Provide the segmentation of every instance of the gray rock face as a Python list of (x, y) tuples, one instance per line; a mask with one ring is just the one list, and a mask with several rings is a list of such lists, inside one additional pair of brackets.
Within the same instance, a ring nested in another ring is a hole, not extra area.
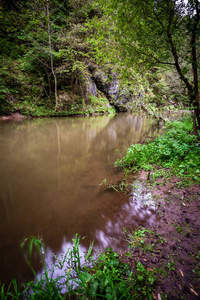
[(115, 74), (113, 74), (112, 79), (108, 87), (107, 96), (108, 94), (108, 100), (110, 97), (111, 101), (113, 101), (111, 100), (117, 101), (117, 100), (119, 97), (119, 83)]
[(124, 88), (119, 91), (118, 98), (115, 103), (114, 106), (116, 109), (122, 112), (126, 112), (128, 110), (128, 106), (127, 104), (131, 103), (133, 100), (133, 96), (131, 91), (126, 88)]
[(91, 78), (96, 85), (98, 89), (99, 90), (104, 93), (106, 97), (109, 97), (109, 93), (111, 86), (113, 86), (114, 85), (112, 81), (113, 81), (110, 77), (110, 76), (101, 70), (95, 70), (97, 69), (93, 70), (92, 70), (91, 74)]
[(103, 71), (92, 66), (89, 66), (89, 71), (91, 75), (89, 82), (90, 82), (88, 91), (93, 95), (97, 95), (98, 91), (95, 90), (95, 87), (104, 94), (109, 101), (111, 105), (112, 105), (119, 111), (125, 112), (128, 110), (128, 106), (130, 106), (126, 104), (129, 103), (129, 104), (133, 101), (133, 97), (132, 93), (128, 88), (119, 86), (119, 82), (116, 74), (111, 72), (111, 70), (110, 69), (107, 73)]
[(90, 94), (96, 97), (97, 97), (98, 93), (97, 91), (97, 87), (93, 80), (88, 76), (87, 77), (87, 90), (88, 94)]

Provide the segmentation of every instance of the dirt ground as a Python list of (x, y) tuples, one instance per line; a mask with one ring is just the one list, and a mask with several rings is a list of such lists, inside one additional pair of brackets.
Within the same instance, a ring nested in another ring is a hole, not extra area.
[(186, 187), (180, 184), (180, 179), (174, 177), (170, 179), (165, 179), (159, 178), (156, 182), (151, 180), (147, 181), (148, 175), (145, 171), (140, 172), (140, 179), (151, 188), (153, 196), (157, 205), (156, 211), (157, 219), (156, 223), (149, 230), (155, 234), (147, 233), (145, 239), (145, 244), (141, 246), (137, 244), (129, 250), (124, 260), (134, 268), (135, 264), (140, 261), (146, 268), (155, 273), (156, 277), (156, 291), (152, 297), (156, 299), (176, 299), (193, 300), (200, 299), (200, 185), (194, 185)]

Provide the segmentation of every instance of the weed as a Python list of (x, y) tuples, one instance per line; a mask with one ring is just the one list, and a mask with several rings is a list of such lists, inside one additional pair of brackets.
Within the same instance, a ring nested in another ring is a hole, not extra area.
[(129, 251), (127, 251), (125, 255), (126, 257), (130, 257), (130, 258), (134, 255)]
[(183, 234), (183, 227), (181, 225), (177, 225), (179, 226), (176, 226), (176, 231), (181, 234)]
[(46, 271), (46, 266), (44, 258), (44, 254), (46, 249), (45, 250), (45, 246), (42, 241), (42, 238), (38, 238), (34, 236), (33, 236), (26, 238), (20, 245), (22, 250), (25, 250), (26, 245), (27, 247), (27, 253), (26, 258), (25, 258), (27, 263), (31, 269), (34, 275), (36, 276), (36, 273), (33, 267), (31, 260), (33, 255), (34, 249), (35, 249), (41, 260), (44, 265)]
[[(128, 248), (131, 249), (129, 248), (137, 247), (141, 247), (144, 252), (147, 250), (147, 249), (151, 251), (154, 245), (154, 244), (149, 245), (147, 246), (145, 242), (145, 237), (146, 239), (147, 234), (153, 234), (153, 232), (146, 229), (142, 227), (142, 228), (134, 232), (132, 232), (128, 231), (125, 227), (123, 231), (125, 239), (129, 244)], [(150, 246), (150, 250), (149, 248)]]
[[(156, 170), (152, 173), (151, 174), (152, 180), (154, 181), (158, 178), (162, 177), (164, 179), (169, 178), (171, 174), (170, 170), (160, 169), (158, 170)], [(161, 186), (161, 183), (160, 184)]]
[(127, 190), (128, 184), (126, 179), (125, 179), (119, 182), (120, 183), (111, 184), (113, 183), (108, 184), (107, 179), (103, 179), (101, 183), (98, 185), (102, 185), (106, 186), (104, 187), (105, 191), (107, 189), (112, 189), (119, 193), (120, 192), (128, 192), (128, 188)]
[[(41, 239), (34, 237), (30, 237), (24, 240), (21, 246), (23, 250), (27, 252), (26, 260), (34, 274), (36, 274), (32, 262), (32, 257), (35, 250), (43, 264), (44, 269), (44, 273), (40, 278), (23, 285), (23, 287), (19, 287), (14, 279), (6, 289), (4, 284), (1, 285), (0, 296), (2, 300), (13, 299), (50, 299), (62, 300), (68, 297), (83, 299), (97, 299), (101, 298), (110, 299), (143, 299), (151, 295), (154, 288), (154, 274), (147, 270), (140, 262), (136, 266), (136, 270), (134, 274), (128, 265), (122, 262), (118, 254), (111, 249), (107, 248), (104, 252), (100, 252), (95, 260), (92, 254), (92, 244), (88, 251), (84, 256), (85, 263), (82, 263), (82, 258), (79, 251), (80, 237), (76, 234), (76, 238), (72, 240), (73, 244), (72, 248), (69, 248), (65, 254), (60, 258), (54, 255), (56, 261), (53, 266), (53, 270), (47, 270), (45, 263), (45, 247)], [(65, 269), (65, 275), (53, 279), (52, 276), (55, 268)], [(145, 234), (145, 229), (136, 232), (138, 236)]]
[(131, 295), (129, 292), (131, 285), (131, 277), (132, 273), (129, 271), (129, 267), (121, 262), (120, 261), (118, 255), (111, 249), (107, 248), (105, 252), (99, 254), (99, 256), (92, 269), (86, 276), (87, 282), (87, 292), (83, 286), (84, 285), (79, 285), (77, 291), (80, 296), (84, 294), (86, 298), (92, 299), (96, 299), (98, 295), (103, 297), (107, 299), (131, 299)]
[(103, 179), (101, 183), (98, 185), (104, 185), (105, 186), (104, 189), (112, 189), (116, 191), (117, 192), (119, 192), (116, 187), (117, 187), (117, 184), (109, 184), (107, 183), (107, 179)]
[(127, 188), (128, 184), (126, 180), (122, 180), (119, 184), (119, 188), (121, 192), (124, 191), (128, 191)]
[[(137, 292), (144, 298), (141, 299), (152, 299), (152, 293), (154, 289), (154, 285), (155, 277), (154, 272), (150, 271), (143, 266), (139, 261), (136, 266), (135, 281), (135, 285), (134, 287)], [(133, 298), (134, 300), (134, 297)]]
[(172, 259), (172, 261), (167, 263), (167, 268), (171, 271), (175, 271), (175, 263)]

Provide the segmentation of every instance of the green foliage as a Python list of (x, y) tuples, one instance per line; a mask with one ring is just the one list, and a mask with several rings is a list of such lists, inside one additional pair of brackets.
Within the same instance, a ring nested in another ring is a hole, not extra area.
[(171, 175), (171, 174), (170, 170), (162, 169), (155, 169), (153, 173), (151, 174), (151, 178), (155, 181), (156, 179), (161, 178), (161, 177), (165, 179), (170, 177)]
[(117, 184), (111, 184), (113, 183), (108, 184), (107, 181), (107, 179), (103, 179), (101, 183), (98, 185), (104, 185), (105, 187), (104, 186), (105, 191), (107, 189), (112, 189), (116, 191), (116, 192), (120, 192), (119, 191), (117, 188)]
[(148, 245), (146, 245), (145, 240), (147, 236), (151, 236), (154, 234), (153, 232), (142, 227), (142, 228), (136, 231), (128, 231), (125, 227), (123, 231), (125, 240), (126, 241), (129, 243), (128, 249), (139, 247), (145, 252), (148, 250), (150, 251), (154, 244)]
[(89, 272), (82, 273), (79, 277), (81, 281), (78, 288), (76, 292), (79, 295), (83, 295), (83, 298), (86, 297), (90, 299), (98, 299), (98, 297), (102, 297), (106, 299), (132, 299), (129, 292), (130, 288), (129, 284), (131, 281), (131, 273), (128, 266), (120, 262), (118, 255), (110, 249), (108, 247), (105, 252), (99, 254), (98, 258), (95, 262), (93, 268), (89, 270)]
[[(14, 7), (3, 4), (0, 8), (0, 33), (1, 37), (0, 50), (1, 48), (0, 62), (2, 66), (0, 80), (0, 110), (1, 114), (7, 114), (18, 111), (26, 115), (37, 116), (100, 113), (110, 112), (111, 109), (103, 106), (96, 109), (95, 105), (87, 110), (79, 104), (77, 98), (82, 98), (82, 100), (87, 102), (87, 93), (86, 89), (87, 77), (87, 63), (83, 60), (88, 57), (88, 48), (84, 38), (88, 31), (83, 22), (93, 17), (96, 13), (92, 6), (92, 1), (88, 0), (84, 1), (67, 1), (53, 0), (49, 1), (50, 11), (50, 22), (52, 49), (55, 71), (58, 81), (58, 91), (62, 94), (67, 92), (68, 99), (59, 104), (59, 108), (57, 113), (54, 112), (53, 107), (55, 103), (54, 94), (54, 79), (52, 75), (51, 69), (49, 48), (48, 27), (46, 12), (46, 1), (35, 1), (24, 1), (23, 5), (17, 2)], [(75, 109), (70, 107), (71, 103), (78, 107)]]
[[(100, 252), (95, 260), (92, 254), (92, 243), (88, 251), (84, 256), (84, 264), (79, 249), (80, 241), (80, 237), (76, 234), (76, 238), (72, 240), (73, 244), (72, 248), (69, 248), (65, 254), (60, 258), (54, 255), (56, 261), (52, 270), (47, 270), (45, 263), (45, 247), (41, 239), (34, 237), (30, 237), (25, 239), (21, 246), (27, 253), (27, 262), (35, 275), (36, 273), (31, 262), (35, 250), (43, 264), (44, 272), (40, 279), (36, 278), (34, 282), (29, 282), (20, 287), (14, 279), (6, 289), (4, 284), (1, 285), (0, 296), (2, 300), (13, 299), (64, 299), (72, 297), (80, 299), (97, 299), (101, 298), (110, 299), (142, 299), (146, 298), (151, 299), (151, 295), (154, 288), (154, 282), (155, 276), (140, 263), (137, 264), (134, 273), (130, 271), (130, 267), (126, 264), (122, 262), (118, 254), (111, 249), (107, 248), (104, 252)], [(52, 276), (55, 268), (64, 269), (66, 275), (53, 279)], [(65, 292), (63, 295), (63, 288)]]
[[(199, 95), (198, 88), (199, 84), (197, 79), (199, 70), (199, 50), (197, 46), (199, 42), (200, 30), (199, 24), (200, 20), (199, 13), (198, 1), (194, 0), (189, 1), (179, 0), (181, 1), (163, 0), (158, 1), (150, 0), (145, 1), (135, 0), (108, 0), (110, 1), (100, 0), (104, 5), (104, 11), (107, 16), (115, 25), (115, 30), (113, 32), (119, 44), (119, 50), (123, 56), (127, 65), (133, 66), (139, 72), (144, 69), (150, 70), (154, 67), (160, 67), (165, 70), (174, 69), (187, 90), (189, 96), (187, 103), (193, 104), (195, 118), (200, 128), (199, 109), (198, 99)], [(151, 101), (162, 103), (166, 95), (164, 92), (167, 88), (161, 78), (159, 83), (153, 84), (153, 90), (157, 93), (157, 97)], [(171, 98), (179, 102), (186, 98), (179, 95), (178, 100), (176, 93)], [(164, 87), (163, 92), (160, 85)]]
[(139, 261), (136, 266), (135, 282), (136, 282), (134, 288), (138, 293), (140, 296), (139, 300), (140, 299), (153, 299), (152, 292), (154, 291), (154, 287), (155, 277), (154, 273), (145, 268)]
[[(178, 101), (183, 100), (183, 93), (179, 83), (172, 72), (165, 72), (161, 69), (152, 69), (142, 73), (126, 63), (121, 51), (119, 42), (114, 35), (118, 30), (116, 22), (105, 14), (106, 6), (99, 1), (67, 1), (53, 0), (49, 1), (52, 51), (55, 73), (57, 77), (59, 102), (59, 106), (55, 114), (54, 107), (55, 103), (54, 94), (54, 78), (52, 74), (49, 49), (48, 28), (46, 12), (46, 1), (33, 0), (13, 3), (12, 0), (8, 6), (5, 2), (0, 8), (0, 32), (1, 38), (0, 47), (1, 51), (0, 62), (2, 66), (0, 80), (0, 114), (7, 114), (17, 111), (28, 116), (56, 116), (78, 114), (86, 115), (90, 114), (113, 113), (114, 109), (110, 106), (104, 95), (100, 94), (96, 97), (90, 95), (87, 89), (88, 79), (91, 75), (88, 66), (93, 65), (97, 68), (101, 68), (107, 71), (116, 72), (119, 81), (122, 97), (131, 93), (133, 100), (128, 108), (137, 111), (144, 103), (153, 102), (159, 105), (168, 100)], [(168, 85), (177, 82), (172, 90)]]
[(26, 258), (26, 261), (29, 266), (33, 272), (36, 277), (36, 274), (31, 262), (31, 257), (32, 259), (34, 250), (35, 248), (36, 252), (39, 256), (45, 266), (45, 271), (46, 269), (46, 267), (44, 259), (45, 247), (42, 241), (42, 239), (38, 238), (34, 237), (36, 236), (32, 236), (27, 238), (21, 243), (21, 249), (24, 250), (26, 244), (28, 251)]
[(115, 183), (113, 184), (111, 181), (110, 185), (107, 181), (107, 179), (103, 179), (101, 183), (98, 185), (104, 185), (104, 190), (105, 190), (109, 189), (108, 190), (112, 189), (116, 191), (117, 192), (126, 192), (124, 193), (128, 192), (127, 186), (128, 187), (127, 179), (125, 178), (126, 179), (119, 181), (121, 182)]
[[(197, 12), (195, 10), (194, 0), (187, 3), (182, 0), (178, 2), (163, 0), (156, 2), (152, 0), (145, 1), (131, 0), (123, 1), (125, 0), (111, 0), (107, 1), (103, 0), (101, 1), (104, 5), (104, 11), (116, 26), (115, 34), (121, 44), (121, 48), (128, 60), (135, 64), (136, 68), (140, 68), (145, 66), (152, 67), (152, 65), (160, 65), (169, 63), (173, 65), (172, 61), (173, 57), (169, 36), (171, 35), (173, 39), (174, 47), (177, 51), (178, 57), (183, 58), (187, 53), (187, 58), (189, 61), (190, 52), (188, 34), (191, 34), (192, 23), (196, 21), (190, 17)], [(188, 65), (186, 63), (183, 68), (183, 73), (186, 73)], [(183, 10), (185, 15), (183, 18)], [(134, 55), (130, 55), (130, 53), (134, 53)]]
[(188, 118), (180, 121), (176, 121), (169, 123), (165, 126), (165, 131), (160, 137), (156, 137), (154, 141), (148, 144), (139, 144), (133, 145), (129, 148), (125, 157), (120, 160), (116, 161), (115, 165), (135, 170), (135, 171), (141, 168), (149, 169), (153, 169), (153, 166), (159, 165), (165, 168), (172, 168), (175, 174), (181, 177), (191, 177), (198, 182), (200, 179), (200, 149), (197, 137), (191, 133), (193, 124), (190, 118)]
[(167, 268), (171, 271), (175, 271), (175, 264), (173, 260), (172, 261), (167, 263)]
[[(87, 26), (90, 32), (87, 38), (89, 44), (92, 45), (92, 54), (98, 64), (102, 64), (104, 68), (109, 67), (119, 75), (119, 81), (123, 87), (122, 94), (128, 95), (131, 91), (133, 99), (132, 108), (134, 111), (139, 110), (144, 102), (156, 103), (159, 106), (168, 101), (174, 101), (176, 102), (185, 101), (187, 96), (180, 83), (180, 80), (174, 71), (168, 68), (156, 68), (152, 67), (145, 71), (141, 72), (141, 66), (140, 59), (136, 59), (136, 65), (133, 66), (132, 57), (129, 52), (124, 55), (123, 54), (126, 48), (122, 41), (121, 47), (119, 40), (115, 37), (120, 31), (115, 20), (112, 19), (113, 9), (109, 10), (109, 1), (98, 1), (104, 4), (101, 8), (104, 13), (100, 18), (96, 17), (88, 21)], [(134, 48), (130, 50), (131, 54), (135, 50), (134, 43), (129, 46)], [(116, 14), (114, 10), (114, 19), (116, 18)]]

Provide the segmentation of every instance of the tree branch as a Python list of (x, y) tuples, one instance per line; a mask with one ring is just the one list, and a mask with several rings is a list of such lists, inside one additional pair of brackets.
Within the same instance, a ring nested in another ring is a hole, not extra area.
[(185, 84), (190, 94), (193, 92), (193, 88), (191, 84), (189, 82), (187, 78), (183, 75), (179, 62), (177, 51), (175, 46), (173, 42), (172, 35), (169, 29), (167, 31), (168, 41), (171, 47), (172, 54), (174, 58), (174, 64), (179, 75), (181, 79)]

